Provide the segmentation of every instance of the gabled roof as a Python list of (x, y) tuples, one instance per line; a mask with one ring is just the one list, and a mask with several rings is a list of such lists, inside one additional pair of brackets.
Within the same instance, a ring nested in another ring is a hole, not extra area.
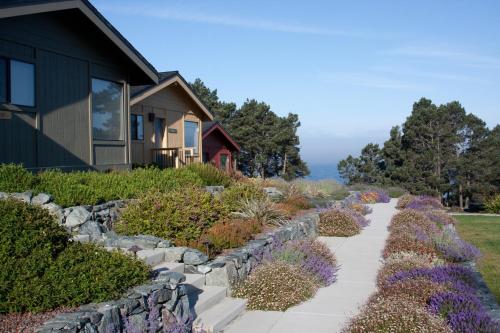
[(213, 115), (206, 106), (196, 95), (187, 81), (180, 75), (178, 71), (170, 71), (166, 72), (160, 72), (159, 75), (160, 79), (158, 84), (153, 85), (137, 86), (131, 87), (131, 97), (130, 104), (134, 105), (145, 99), (150, 96), (175, 83), (179, 84), (184, 90), (191, 98), (202, 110), (210, 120), (213, 120)]
[(87, 0), (0, 0), (0, 19), (5, 18), (35, 14), (65, 10), (78, 9), (106, 36), (134, 63), (138, 66), (143, 73), (153, 82), (158, 82), (158, 73), (154, 67), (147, 61), (117, 29), (113, 27), (111, 23), (105, 19), (103, 15)]
[(227, 139), (231, 145), (233, 145), (234, 149), (239, 152), (241, 148), (234, 140), (225, 129), (224, 129), (220, 123), (215, 121), (210, 121), (212, 122), (204, 122), (203, 125), (203, 134), (202, 139), (206, 138), (210, 135), (215, 132), (219, 132), (223, 137)]

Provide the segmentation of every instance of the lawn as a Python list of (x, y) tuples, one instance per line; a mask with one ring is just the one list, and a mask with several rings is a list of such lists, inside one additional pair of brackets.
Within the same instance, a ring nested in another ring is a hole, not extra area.
[(479, 260), (478, 267), (486, 282), (489, 287), (500, 304), (500, 216), (470, 216), (460, 215), (455, 217), (459, 222), (457, 228), (462, 238), (472, 243), (481, 250), (482, 256)]

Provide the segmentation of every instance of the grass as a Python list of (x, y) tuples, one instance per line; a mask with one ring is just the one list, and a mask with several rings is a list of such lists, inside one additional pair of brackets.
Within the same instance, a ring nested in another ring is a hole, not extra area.
[(498, 303), (500, 303), (500, 216), (476, 216), (456, 215), (455, 217), (458, 221), (457, 228), (462, 238), (472, 243), (481, 250), (482, 255), (478, 262), (478, 267), (488, 286), (495, 296)]

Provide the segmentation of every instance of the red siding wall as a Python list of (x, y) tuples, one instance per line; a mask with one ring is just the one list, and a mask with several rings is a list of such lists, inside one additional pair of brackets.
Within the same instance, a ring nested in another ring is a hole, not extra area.
[(203, 154), (208, 154), (208, 161), (212, 163), (217, 167), (220, 168), (220, 155), (224, 154), (228, 155), (228, 170), (233, 169), (233, 162), (232, 153), (228, 147), (230, 146), (227, 141), (223, 136), (218, 130), (213, 130), (203, 141)]

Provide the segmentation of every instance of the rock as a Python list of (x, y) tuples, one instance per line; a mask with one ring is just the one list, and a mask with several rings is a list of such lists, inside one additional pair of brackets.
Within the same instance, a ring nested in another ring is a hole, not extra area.
[(160, 271), (155, 279), (155, 281), (169, 283), (178, 284), (183, 282), (187, 280), (184, 274), (173, 271), (170, 271), (166, 270), (164, 271)]
[(184, 253), (183, 257), (183, 261), (185, 264), (192, 265), (198, 265), (206, 263), (208, 260), (208, 256), (197, 250), (193, 249), (189, 249)]
[(146, 311), (141, 313), (132, 315), (128, 317), (128, 320), (130, 324), (134, 326), (134, 332), (149, 332), (148, 325), (147, 315)]
[(280, 191), (275, 187), (267, 187), (263, 188), (264, 191), (270, 199), (275, 200), (279, 200), (283, 198), (283, 193)]
[(152, 293), (151, 296), (152, 297), (154, 302), (158, 304), (164, 303), (170, 300), (172, 296), (172, 290), (168, 289), (159, 289), (161, 290), (157, 290)]
[(205, 190), (211, 194), (214, 195), (220, 195), (224, 190), (224, 186), (205, 186)]
[(38, 194), (32, 198), (31, 203), (37, 205), (43, 205), (47, 204), (53, 200), (51, 199), (53, 199), (51, 195), (44, 193), (40, 193)]
[(120, 332), (121, 324), (120, 311), (118, 306), (110, 304), (106, 304), (98, 308), (98, 312), (100, 312), (103, 316), (99, 324), (98, 328), (99, 332)]
[(120, 311), (126, 315), (128, 315), (138, 308), (140, 306), (140, 302), (136, 299), (132, 298), (123, 298), (117, 301), (116, 300), (116, 305), (123, 311)]
[(197, 267), (197, 271), (202, 274), (206, 274), (212, 270), (213, 269), (209, 266), (204, 265), (200, 265), (198, 266)]
[(4, 192), (0, 192), (0, 200), (2, 199), (6, 199), (10, 196), (8, 194)]
[(65, 216), (64, 215), (61, 207), (58, 205), (52, 202), (41, 205), (43, 206), (41, 207), (50, 211), (49, 212), (56, 216), (56, 219), (57, 217), (59, 223), (62, 224), (64, 221)]
[(150, 250), (155, 249), (158, 243), (164, 239), (153, 236), (146, 235), (130, 236), (119, 236), (115, 234), (112, 234), (105, 238), (105, 246), (124, 248), (130, 248), (134, 246), (138, 246), (142, 249), (146, 249)]
[(27, 192), (17, 193), (12, 193), (10, 196), (15, 199), (18, 200), (22, 201), (29, 204), (31, 201), (33, 194), (31, 191), (25, 191)]
[(91, 221), (87, 221), (79, 227), (79, 234), (84, 235), (88, 235), (92, 241), (93, 240), (100, 238), (103, 233), (102, 226), (97, 222)]
[(230, 288), (238, 281), (238, 274), (233, 261), (227, 261), (225, 266), (218, 268), (211, 267), (213, 268), (209, 273), (205, 275), (206, 277), (206, 286), (218, 286)]
[(187, 247), (169, 247), (165, 249), (165, 261), (168, 262), (181, 262), (184, 254), (188, 249)]
[(83, 243), (87, 243), (90, 242), (90, 236), (88, 235), (76, 235), (72, 237), (72, 241), (77, 242)]
[(73, 209), (66, 218), (65, 225), (68, 227), (74, 227), (79, 226), (83, 224), (89, 220), (91, 216), (91, 213), (82, 206), (78, 206), (73, 208)]
[(163, 240), (159, 242), (156, 246), (158, 248), (170, 248), (172, 246), (172, 242), (168, 240)]

